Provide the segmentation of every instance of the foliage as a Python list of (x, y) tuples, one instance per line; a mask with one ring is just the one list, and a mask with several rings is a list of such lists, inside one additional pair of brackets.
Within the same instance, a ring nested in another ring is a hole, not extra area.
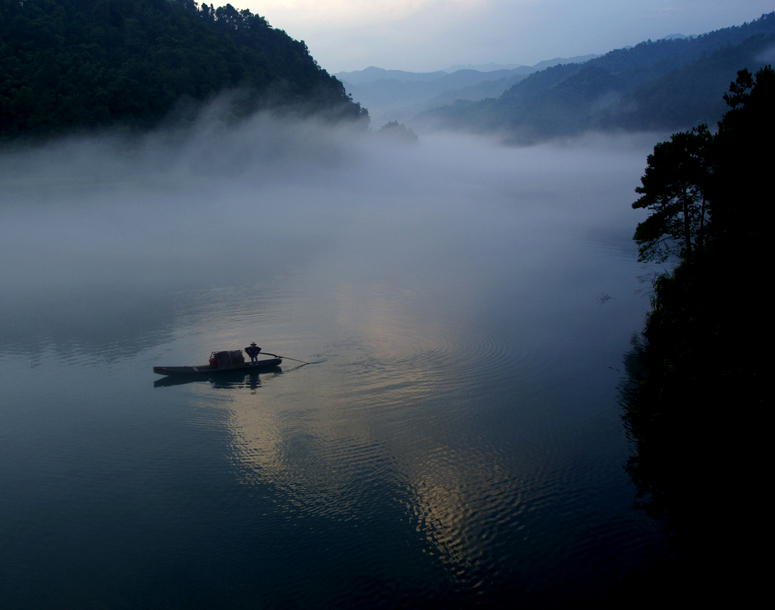
[(670, 139), (655, 146), (654, 153), (648, 156), (648, 164), (640, 186), (635, 189), (642, 196), (631, 206), (636, 209), (645, 208), (652, 212), (648, 218), (638, 225), (634, 238), (639, 247), (641, 261), (655, 260), (663, 262), (672, 254), (689, 259), (696, 245), (702, 245), (707, 211), (706, 193), (708, 188), (711, 170), (710, 151), (713, 138), (705, 124), (688, 131), (673, 134)]
[[(655, 280), (653, 306), (644, 331), (645, 343), (638, 358), (643, 368), (627, 366), (632, 375), (625, 397), (625, 423), (636, 450), (626, 468), (637, 489), (639, 501), (650, 513), (663, 519), (673, 537), (675, 557), (682, 558), (676, 569), (685, 583), (690, 570), (696, 573), (698, 585), (718, 577), (732, 584), (756, 577), (757, 565), (746, 561), (748, 541), (760, 535), (763, 522), (761, 480), (767, 444), (761, 424), (771, 405), (770, 370), (770, 288), (766, 279), (774, 261), (768, 233), (772, 216), (772, 166), (775, 129), (771, 108), (775, 107), (775, 73), (769, 66), (752, 75), (741, 70), (725, 98), (731, 107), (719, 124), (718, 133), (704, 146), (704, 164), (710, 167), (705, 185), (709, 218), (703, 247), (689, 255), (684, 247), (677, 267)], [(726, 568), (728, 557), (740, 558), (732, 568)]]
[(239, 88), (246, 92), (232, 108), (238, 117), (267, 104), (299, 104), (311, 112), (326, 111), (340, 117), (361, 118), (366, 113), (348, 97), (341, 83), (321, 69), (309, 54), (306, 45), (269, 26), (261, 16), (231, 7), (198, 6), (189, 0), (0, 0), (0, 138), (8, 140), (21, 136), (42, 135), (119, 125), (129, 128), (146, 128), (157, 124), (175, 108), (181, 109), (212, 98), (223, 90)]
[[(721, 242), (719, 246), (760, 262), (770, 256), (769, 235), (773, 211), (772, 192), (773, 143), (775, 139), (775, 116), (773, 112), (775, 96), (775, 73), (769, 66), (752, 76), (747, 70), (742, 70), (725, 98), (732, 108), (720, 123), (716, 138), (715, 155), (716, 179), (713, 185), (712, 222), (716, 239)], [(751, 270), (751, 265), (744, 265), (740, 271), (747, 272)]]
[(715, 248), (731, 248), (723, 242), (734, 241), (734, 253), (746, 251), (759, 256), (766, 238), (762, 233), (769, 224), (763, 221), (771, 216), (771, 183), (766, 178), (770, 173), (772, 160), (766, 143), (775, 141), (775, 123), (771, 111), (771, 103), (775, 96), (775, 73), (768, 65), (753, 75), (747, 70), (741, 70), (723, 98), (731, 108), (719, 123), (717, 135), (713, 136), (705, 125), (672, 135), (669, 141), (659, 143), (648, 157), (647, 169), (636, 192), (642, 195), (632, 207), (650, 209), (651, 215), (637, 227), (634, 238), (638, 244), (642, 261), (664, 261), (672, 255), (688, 262), (696, 249), (705, 246), (706, 234), (715, 241)]
[(418, 137), (414, 131), (397, 121), (391, 121), (382, 126), (377, 133), (378, 135), (386, 137), (398, 142), (411, 143), (418, 143)]

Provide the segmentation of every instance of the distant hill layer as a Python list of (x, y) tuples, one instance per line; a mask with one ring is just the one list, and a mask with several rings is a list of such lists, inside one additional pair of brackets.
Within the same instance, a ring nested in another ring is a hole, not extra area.
[(310, 55), (305, 44), (289, 37), (284, 31), (272, 28), (263, 18), (246, 10), (238, 11), (230, 5), (218, 8), (185, 0), (0, 0), (0, 138), (9, 139), (117, 126), (133, 129), (153, 127), (175, 108), (192, 108), (226, 90), (241, 89), (241, 95), (233, 98), (232, 116), (244, 115), (266, 105), (294, 105), (306, 112), (326, 112), (335, 117), (363, 118), (367, 114), (347, 96), (342, 83), (322, 69)]
[(755, 70), (775, 60), (775, 13), (770, 13), (753, 22), (712, 32), (698, 37), (643, 42), (634, 47), (616, 50), (582, 64), (559, 65), (531, 74), (495, 98), (478, 101), (462, 101), (425, 113), (422, 118), (437, 126), (479, 131), (501, 131), (518, 141), (529, 141), (576, 134), (589, 130), (678, 130), (702, 123), (713, 124), (722, 117), (725, 104), (717, 92), (725, 90), (741, 68)]
[(532, 73), (552, 65), (563, 63), (581, 63), (596, 56), (549, 60), (533, 66), (523, 66), (485, 70), (462, 68), (446, 71), (419, 73), (370, 67), (360, 71), (342, 72), (336, 74), (353, 98), (368, 108), (371, 115), (378, 123), (395, 120), (410, 120), (420, 113), (445, 104), (450, 104), (458, 100), (480, 100), (490, 97), (496, 97), (512, 86)]

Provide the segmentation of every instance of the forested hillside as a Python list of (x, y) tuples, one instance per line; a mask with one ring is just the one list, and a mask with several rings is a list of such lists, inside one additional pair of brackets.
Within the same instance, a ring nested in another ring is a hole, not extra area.
[(225, 90), (240, 88), (241, 94), (232, 102), (231, 115), (242, 116), (266, 105), (292, 105), (304, 112), (324, 112), (335, 118), (366, 118), (366, 111), (348, 97), (342, 84), (319, 66), (310, 55), (305, 43), (291, 39), (284, 31), (272, 28), (263, 18), (246, 10), (195, 4), (192, 0), (0, 0), (0, 138), (7, 140), (23, 136), (41, 136), (111, 126), (142, 129), (156, 125), (174, 109), (191, 109)]
[(642, 503), (651, 513), (664, 519), (673, 542), (676, 562), (673, 573), (697, 604), (697, 595), (719, 601), (721, 592), (742, 606), (755, 604), (754, 588), (738, 587), (743, 582), (765, 582), (764, 566), (748, 548), (766, 527), (763, 480), (767, 441), (762, 423), (771, 406), (770, 348), (772, 343), (769, 276), (773, 257), (768, 235), (772, 212), (772, 142), (775, 137), (775, 72), (768, 66), (755, 74), (742, 70), (724, 98), (730, 106), (713, 135), (704, 125), (674, 135), (654, 148), (638, 191), (641, 195), (632, 207), (650, 209), (651, 215), (635, 231), (642, 260), (673, 258), (677, 265), (654, 282), (653, 309), (648, 319), (639, 358), (628, 358), (631, 381), (625, 395), (625, 420), (636, 450), (627, 467)]
[(770, 13), (750, 23), (713, 32), (694, 38), (648, 41), (631, 48), (615, 50), (582, 64), (560, 65), (532, 74), (497, 98), (474, 102), (459, 102), (426, 114), (425, 118), (441, 126), (472, 130), (504, 132), (517, 141), (529, 141), (552, 137), (578, 134), (588, 130), (669, 130), (682, 129), (701, 123), (711, 124), (719, 120), (725, 108), (718, 94), (743, 66), (756, 70), (769, 62), (775, 46), (775, 13)]

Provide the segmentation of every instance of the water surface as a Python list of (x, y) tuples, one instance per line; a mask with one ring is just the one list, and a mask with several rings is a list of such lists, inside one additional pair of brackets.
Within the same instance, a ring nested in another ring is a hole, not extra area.
[[(633, 493), (623, 469), (629, 451), (616, 401), (622, 358), (649, 305), (630, 235), (640, 218), (628, 207), (653, 140), (597, 140), (510, 150), (477, 138), (427, 137), (416, 147), (379, 145), (371, 138), (261, 119), (237, 132), (205, 127), (193, 138), (153, 137), (129, 147), (113, 140), (76, 141), (0, 158), (0, 238), (4, 245), (0, 357), (5, 390), (0, 413), (0, 507), (3, 605), (8, 608), (217, 607), (317, 608), (534, 605), (557, 607), (604, 603), (662, 551), (656, 526), (632, 509)], [(211, 350), (243, 348), (255, 339), (265, 350), (312, 362), (305, 367), (286, 359), (279, 371), (179, 384), (154, 384), (153, 365), (204, 364)]]

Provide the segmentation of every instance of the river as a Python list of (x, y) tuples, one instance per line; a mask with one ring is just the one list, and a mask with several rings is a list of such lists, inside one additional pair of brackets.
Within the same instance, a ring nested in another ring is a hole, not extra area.
[[(240, 130), (204, 125), (192, 136), (156, 134), (130, 144), (117, 138), (78, 139), (0, 155), (0, 239), (4, 245), (0, 358), (4, 391), (0, 415), (0, 538), (3, 608), (140, 608), (573, 607), (606, 603), (665, 550), (659, 528), (633, 506), (634, 489), (623, 470), (629, 451), (616, 390), (623, 378), (622, 358), (649, 308), (648, 293), (631, 235), (641, 217), (629, 207), (655, 137), (590, 139), (513, 149), (473, 136), (426, 135), (416, 146), (380, 142), (378, 137), (259, 118)], [(285, 360), (279, 371), (178, 384), (161, 383), (152, 366), (206, 363), (211, 350), (242, 349), (254, 340), (265, 350), (311, 363)]]

